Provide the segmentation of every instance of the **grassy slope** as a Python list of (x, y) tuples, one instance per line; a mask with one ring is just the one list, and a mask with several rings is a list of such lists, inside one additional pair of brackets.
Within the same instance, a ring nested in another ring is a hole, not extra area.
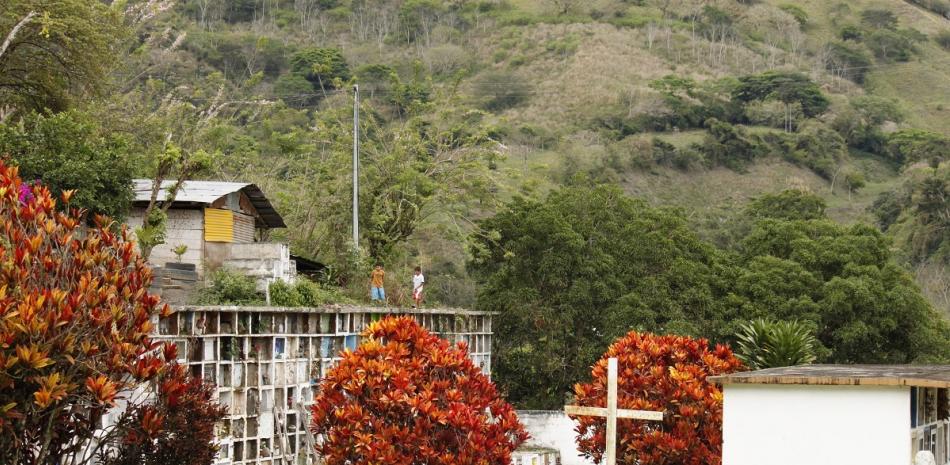
[[(602, 153), (604, 142), (579, 130), (599, 107), (616, 104), (622, 93), (629, 97), (631, 114), (655, 103), (646, 83), (670, 73), (687, 74), (699, 80), (748, 72), (747, 57), (755, 54), (739, 46), (730, 51), (735, 58), (716, 64), (691, 55), (691, 50), (675, 37), (669, 50), (661, 38), (648, 48), (645, 29), (619, 29), (609, 24), (587, 23), (583, 24), (540, 24), (503, 30), (486, 40), (486, 50), (506, 49), (508, 53), (498, 55), (494, 68), (511, 70), (532, 84), (528, 104), (505, 112), (501, 117), (506, 123), (539, 125), (565, 134), (559, 147), (545, 150), (519, 147), (506, 164), (512, 174), (509, 189), (514, 190), (526, 180), (541, 186), (551, 185), (564, 157), (588, 159)], [(899, 185), (899, 173), (877, 159), (855, 156), (844, 165), (862, 169), (868, 179), (867, 187), (851, 195), (838, 185), (833, 193), (829, 182), (803, 169), (775, 160), (752, 167), (747, 175), (722, 169), (686, 172), (657, 168), (648, 173), (628, 173), (623, 185), (631, 192), (657, 203), (681, 206), (700, 215), (732, 210), (753, 196), (790, 187), (804, 187), (824, 196), (829, 203), (829, 215), (842, 222), (869, 221), (866, 209), (878, 194)], [(910, 63), (876, 64), (868, 77), (867, 93), (899, 100), (906, 112), (906, 125), (950, 133), (950, 54), (931, 42), (920, 45), (920, 52)], [(929, 35), (950, 27), (950, 21), (899, 0), (856, 0), (847, 2), (850, 12), (831, 14), (833, 3), (821, 0), (792, 1), (808, 12), (810, 20), (805, 32), (809, 48), (833, 38), (841, 24), (857, 23), (861, 9), (880, 6), (896, 12), (902, 27), (912, 27)], [(844, 97), (863, 94), (862, 88), (817, 74), (828, 92)], [(678, 146), (702, 140), (701, 130), (659, 135)], [(544, 12), (537, 1), (521, 0), (515, 3), (525, 11), (537, 14)], [(562, 42), (574, 43), (572, 50), (565, 52), (555, 49)], [(775, 6), (790, 2), (782, 0), (766, 0)], [(808, 62), (800, 62), (798, 67), (807, 69)]]
[[(494, 68), (511, 69), (533, 85), (528, 104), (505, 113), (502, 121), (548, 127), (565, 134), (558, 148), (518, 147), (503, 165), (508, 178), (507, 194), (518, 192), (526, 183), (542, 191), (555, 187), (564, 159), (571, 156), (586, 163), (604, 152), (604, 142), (579, 129), (597, 108), (616, 103), (625, 92), (633, 113), (654, 103), (646, 86), (649, 80), (671, 73), (687, 74), (697, 79), (744, 74), (751, 51), (732, 49), (734, 60), (711, 64), (698, 60), (674, 40), (664, 43), (661, 37), (649, 49), (644, 29), (620, 29), (604, 24), (538, 25), (502, 32), (510, 52), (498, 55)], [(629, 192), (656, 204), (681, 207), (709, 238), (717, 235), (716, 225), (740, 211), (751, 197), (788, 188), (805, 188), (823, 196), (829, 204), (829, 216), (844, 223), (873, 221), (866, 210), (878, 195), (901, 185), (901, 173), (887, 163), (864, 154), (853, 154), (843, 167), (863, 171), (868, 185), (852, 194), (839, 184), (833, 191), (829, 182), (810, 171), (776, 159), (752, 166), (746, 174), (725, 169), (682, 171), (659, 167), (648, 171), (623, 173), (621, 184)], [(950, 54), (931, 41), (919, 45), (919, 53), (909, 63), (876, 63), (868, 75), (864, 88), (812, 72), (840, 105), (848, 97), (866, 93), (899, 101), (905, 112), (906, 125), (950, 134)], [(834, 3), (823, 0), (765, 0), (772, 5), (793, 3), (808, 11), (810, 21), (804, 32), (809, 49), (833, 39), (841, 24), (858, 23), (860, 10), (879, 6), (897, 12), (901, 27), (912, 27), (928, 35), (950, 28), (950, 21), (900, 0), (848, 0), (849, 12), (832, 14)], [(945, 271), (917, 270), (918, 281), (935, 304), (949, 314)], [(702, 130), (656, 135), (680, 147), (703, 140)], [(575, 45), (568, 53), (551, 51), (566, 39)], [(541, 13), (537, 2), (519, 0), (528, 12)], [(809, 70), (807, 63), (799, 63), (797, 68)], [(499, 44), (489, 38), (490, 50)]]

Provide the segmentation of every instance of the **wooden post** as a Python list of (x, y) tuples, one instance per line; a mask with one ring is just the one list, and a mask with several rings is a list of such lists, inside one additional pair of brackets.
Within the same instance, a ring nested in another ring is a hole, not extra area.
[(616, 465), (616, 439), (618, 396), (617, 392), (618, 362), (616, 358), (608, 358), (607, 401), (606, 438), (606, 461), (607, 465)]
[(582, 416), (606, 417), (606, 434), (605, 461), (606, 465), (616, 465), (617, 418), (653, 421), (662, 421), (664, 417), (664, 412), (638, 410), (618, 409), (618, 362), (616, 358), (608, 358), (607, 398), (607, 408), (572, 405), (565, 406), (565, 413), (569, 415)]

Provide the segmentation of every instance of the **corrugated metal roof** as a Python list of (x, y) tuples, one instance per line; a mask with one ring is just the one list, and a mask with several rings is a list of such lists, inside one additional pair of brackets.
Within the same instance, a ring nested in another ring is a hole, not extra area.
[[(231, 193), (240, 191), (245, 194), (257, 211), (266, 226), (272, 228), (282, 228), (286, 226), (282, 218), (261, 190), (255, 184), (236, 182), (208, 181), (191, 181), (184, 181), (175, 198), (175, 203), (193, 203), (208, 205)], [(150, 202), (153, 181), (149, 179), (133, 179), (134, 203), (139, 205)], [(164, 201), (167, 197), (167, 190), (174, 184), (174, 180), (164, 180), (158, 195), (158, 201)]]

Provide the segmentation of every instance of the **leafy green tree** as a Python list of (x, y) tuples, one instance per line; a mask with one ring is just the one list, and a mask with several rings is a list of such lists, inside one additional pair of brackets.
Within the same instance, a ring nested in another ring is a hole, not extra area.
[[(806, 117), (814, 117), (824, 112), (828, 107), (830, 103), (822, 93), (816, 83), (803, 74), (777, 71), (768, 71), (762, 74), (745, 76), (740, 78), (739, 86), (734, 90), (732, 95), (734, 99), (743, 102), (773, 99), (781, 101), (788, 106), (795, 102), (799, 103)], [(792, 121), (788, 121), (786, 127), (790, 132), (792, 125)]]
[(719, 334), (724, 319), (725, 293), (729, 272), (719, 253), (692, 233), (679, 213), (649, 207), (644, 202), (627, 197), (617, 188), (602, 186), (569, 188), (553, 191), (544, 200), (515, 199), (499, 214), (479, 222), (479, 231), (471, 240), (472, 261), (468, 265), (482, 286), (478, 298), (479, 309), (500, 312), (496, 327), (494, 376), (521, 408), (560, 408), (573, 384), (582, 377), (611, 341), (632, 329), (684, 334)]
[(941, 134), (919, 129), (903, 129), (889, 135), (887, 139), (887, 151), (895, 161), (902, 164), (911, 163), (920, 161), (945, 160), (950, 153), (950, 138)]
[(708, 133), (705, 138), (703, 144), (693, 147), (705, 155), (705, 159), (714, 165), (724, 166), (739, 171), (743, 170), (757, 158), (763, 155), (760, 143), (754, 135), (750, 135), (743, 127), (730, 124), (713, 118), (707, 121)]
[(823, 347), (831, 351), (824, 361), (839, 363), (907, 363), (924, 360), (942, 360), (950, 356), (947, 324), (929, 305), (909, 274), (894, 262), (889, 241), (875, 228), (863, 225), (842, 226), (825, 219), (803, 220), (764, 219), (758, 222), (742, 243), (740, 261), (742, 270), (735, 282), (735, 294), (745, 299), (740, 312), (748, 318), (769, 317), (785, 320), (794, 319), (813, 322), (819, 328), (816, 337)]
[(496, 112), (517, 106), (528, 99), (531, 87), (520, 77), (511, 72), (503, 71), (484, 72), (476, 78), (473, 84), (475, 97), (481, 101), (482, 107), (487, 110)]
[[(492, 206), (496, 181), (489, 167), (495, 157), (499, 157), (494, 126), (487, 123), (484, 112), (455, 108), (431, 110), (414, 116), (404, 121), (387, 124), (370, 103), (365, 102), (361, 112), (360, 229), (363, 242), (359, 245), (371, 258), (388, 261), (422, 225), (430, 222), (434, 215), (452, 222), (466, 222), (477, 205)], [(282, 184), (292, 194), (277, 198), (288, 222), (297, 226), (287, 231), (292, 245), (304, 254), (316, 256), (339, 269), (341, 282), (357, 273), (352, 270), (351, 201), (352, 132), (350, 108), (342, 107), (323, 112), (316, 124), (318, 137), (316, 147), (297, 156), (283, 169), (285, 180)]]
[(777, 321), (761, 318), (743, 324), (737, 338), (737, 357), (748, 367), (753, 370), (768, 368), (790, 366), (813, 363), (816, 359), (816, 349), (818, 344), (813, 335), (814, 327), (797, 320)]
[(808, 220), (824, 218), (827, 204), (821, 197), (811, 193), (799, 190), (786, 190), (776, 194), (767, 194), (754, 199), (746, 209), (746, 215), (759, 219), (767, 218), (789, 220)]
[(0, 124), (0, 153), (10, 157), (11, 163), (19, 167), (19, 173), (24, 179), (39, 181), (57, 195), (66, 190), (77, 190), (72, 199), (72, 206), (86, 209), (93, 214), (103, 214), (121, 220), (127, 212), (132, 199), (133, 158), (130, 145), (124, 138), (108, 131), (87, 114), (75, 110), (57, 114), (28, 113), (15, 124)]
[(879, 60), (907, 62), (917, 50), (916, 43), (918, 39), (915, 34), (905, 30), (895, 31), (888, 29), (878, 29), (868, 35), (866, 39), (866, 43), (868, 47), (875, 55)]
[(291, 72), (302, 76), (315, 85), (314, 89), (320, 91), (325, 99), (328, 91), (341, 87), (344, 82), (349, 80), (351, 75), (347, 64), (340, 50), (332, 48), (305, 48), (295, 53), (290, 60)]
[(828, 56), (825, 65), (826, 69), (830, 72), (843, 77), (859, 84), (863, 83), (872, 63), (871, 58), (864, 51), (859, 48), (845, 43), (837, 42), (833, 42), (827, 45), (827, 52)]
[(102, 2), (79, 0), (50, 1), (38, 0), (6, 0), (0, 16), (0, 108), (7, 107), (23, 110), (65, 110), (73, 100), (98, 95), (104, 90), (108, 75), (116, 59), (115, 48), (126, 32), (119, 7), (112, 7)]
[(884, 9), (873, 8), (871, 9), (867, 9), (861, 12), (861, 20), (862, 24), (869, 28), (876, 29), (896, 29), (898, 22), (897, 16), (892, 11)]

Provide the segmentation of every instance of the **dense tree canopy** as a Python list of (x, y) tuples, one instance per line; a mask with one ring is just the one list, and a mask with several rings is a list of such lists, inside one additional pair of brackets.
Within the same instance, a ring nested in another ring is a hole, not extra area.
[(630, 329), (703, 336), (719, 342), (732, 342), (744, 321), (760, 317), (784, 321), (797, 320), (817, 328), (815, 349), (820, 361), (848, 363), (907, 363), (915, 361), (949, 359), (947, 325), (927, 303), (909, 274), (893, 260), (889, 240), (874, 228), (865, 225), (841, 226), (823, 217), (824, 203), (810, 194), (791, 192), (762, 196), (752, 204), (737, 254), (719, 251), (698, 239), (676, 213), (652, 208), (610, 187), (561, 189), (542, 200), (517, 199), (496, 216), (480, 222), (481, 232), (473, 238), (471, 267), (482, 284), (478, 307), (499, 312), (495, 343), (495, 378), (519, 406), (530, 408), (556, 408), (564, 402), (564, 394), (609, 342)]
[(723, 314), (726, 279), (719, 253), (689, 230), (683, 218), (674, 212), (656, 209), (624, 195), (619, 189), (609, 187), (573, 188), (553, 192), (544, 200), (515, 199), (503, 212), (480, 223), (481, 233), (474, 238), (472, 267), (483, 286), (479, 299), (479, 308), (501, 312), (496, 328), (495, 377), (520, 406), (528, 408), (559, 408), (571, 386), (581, 377), (610, 341), (632, 329), (691, 334), (714, 334)]
[(739, 78), (740, 84), (733, 92), (733, 98), (743, 102), (749, 102), (759, 100), (775, 99), (787, 104), (795, 102), (800, 103), (805, 116), (814, 117), (824, 112), (828, 107), (830, 103), (815, 83), (804, 74), (773, 71), (769, 71), (761, 74), (746, 76)]
[(949, 353), (947, 325), (926, 301), (910, 275), (894, 261), (890, 248), (891, 242), (876, 229), (865, 225), (841, 226), (827, 219), (791, 220), (769, 218), (759, 221), (742, 243), (741, 272), (735, 283), (735, 293), (745, 299), (740, 313), (746, 318), (769, 316), (784, 320), (800, 319), (814, 322), (818, 328), (817, 339), (830, 353), (826, 360), (842, 363), (903, 363), (931, 359), (946, 359)]
[(104, 87), (110, 67), (115, 62), (117, 42), (125, 35), (121, 11), (102, 2), (79, 0), (52, 1), (38, 0), (6, 0), (0, 16), (0, 41), (10, 38), (9, 44), (0, 51), (0, 108), (8, 106), (26, 110), (63, 110), (75, 98), (98, 94)]
[(130, 146), (122, 137), (109, 133), (90, 115), (75, 110), (53, 115), (30, 113), (17, 124), (0, 125), (0, 154), (9, 156), (11, 163), (17, 165), (21, 176), (31, 182), (38, 181), (49, 188), (57, 196), (65, 190), (75, 190), (72, 206), (86, 209), (93, 214), (104, 214), (121, 220), (129, 208), (132, 198), (133, 157)]

